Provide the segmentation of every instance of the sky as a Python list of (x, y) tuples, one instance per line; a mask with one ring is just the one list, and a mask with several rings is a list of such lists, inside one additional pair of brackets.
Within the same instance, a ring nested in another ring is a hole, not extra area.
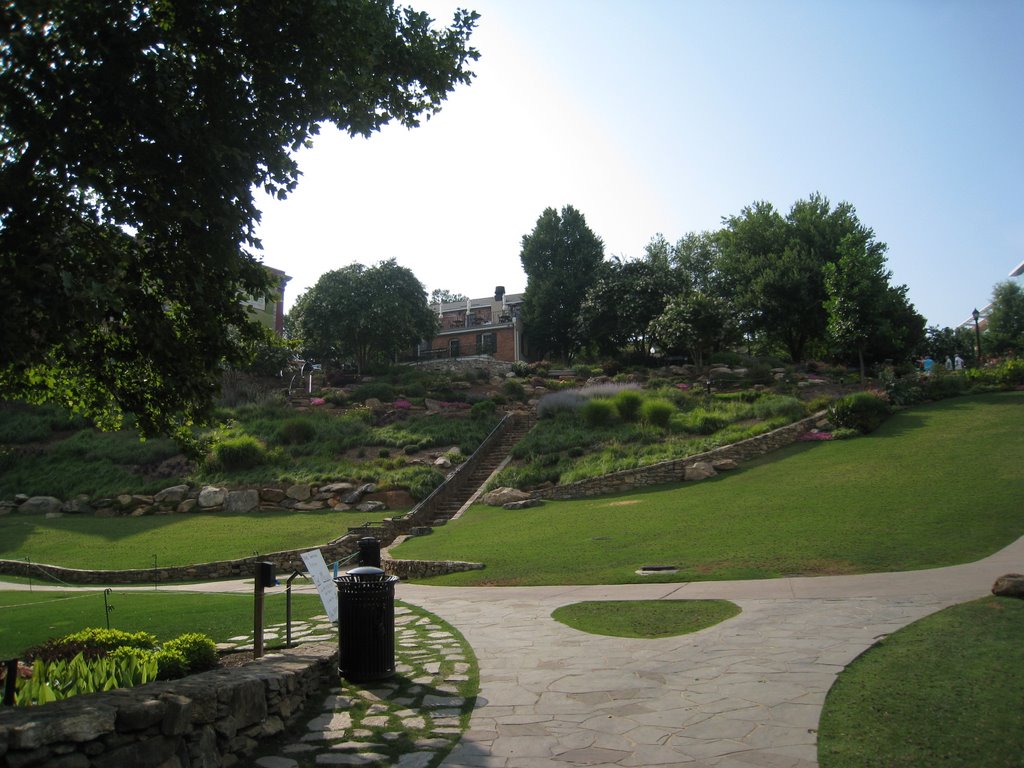
[(860, 220), (886, 245), (892, 285), (907, 285), (909, 299), (931, 326), (956, 326), (990, 301), (993, 287), (1024, 259), (1024, 0), (463, 0), (404, 0), (446, 26), (457, 6), (481, 13), (471, 42), (481, 53), (471, 85), (457, 87), (439, 113), (414, 130), (390, 125), (368, 139), (351, 138), (329, 126), (297, 158), (303, 175), (295, 192), (282, 202), (259, 195), (264, 263), (289, 273), (286, 309), (324, 273), (357, 262), (369, 266), (391, 258), (413, 271), (428, 293), (437, 287), (476, 298), (490, 295), (499, 284), (514, 294), (527, 287), (519, 256), (522, 243), (546, 208), (576, 207), (605, 245), (605, 257), (640, 258), (656, 233), (674, 242), (687, 233), (712, 230), (756, 201), (768, 201), (783, 213), (813, 193), (854, 205)]

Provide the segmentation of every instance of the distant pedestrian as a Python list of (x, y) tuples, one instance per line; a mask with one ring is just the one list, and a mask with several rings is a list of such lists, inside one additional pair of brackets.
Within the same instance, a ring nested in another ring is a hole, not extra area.
[(931, 372), (934, 365), (934, 362), (931, 355), (926, 355), (923, 361), (923, 370), (926, 375), (930, 375)]
[(954, 359), (954, 366), (955, 370), (960, 371), (964, 370), (964, 361), (962, 357), (957, 353)]

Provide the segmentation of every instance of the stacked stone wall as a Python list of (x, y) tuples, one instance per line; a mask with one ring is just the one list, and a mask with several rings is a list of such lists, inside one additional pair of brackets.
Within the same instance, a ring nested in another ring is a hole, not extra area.
[(188, 768), (250, 765), (246, 758), (257, 749), (261, 741), (280, 734), (297, 721), (302, 712), (329, 680), (337, 680), (337, 644), (311, 643), (265, 657), (241, 668), (219, 669), (175, 681), (154, 683), (131, 689), (84, 695), (36, 707), (0, 709), (0, 768)]
[(741, 463), (791, 444), (821, 420), (823, 415), (819, 414), (772, 431), (731, 445), (725, 446), (700, 454), (615, 473), (536, 491), (535, 497), (544, 499), (563, 500), (627, 492), (646, 486), (685, 481), (686, 470), (698, 464), (729, 460)]

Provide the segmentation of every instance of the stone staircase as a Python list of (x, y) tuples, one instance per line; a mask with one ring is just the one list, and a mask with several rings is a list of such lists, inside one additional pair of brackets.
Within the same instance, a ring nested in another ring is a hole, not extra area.
[(526, 435), (536, 422), (533, 417), (524, 417), (516, 421), (488, 450), (481, 458), (476, 467), (464, 478), (459, 478), (448, 496), (435, 507), (429, 525), (434, 526), (443, 525), (454, 516), (475, 496), (492, 473), (508, 458), (513, 446)]

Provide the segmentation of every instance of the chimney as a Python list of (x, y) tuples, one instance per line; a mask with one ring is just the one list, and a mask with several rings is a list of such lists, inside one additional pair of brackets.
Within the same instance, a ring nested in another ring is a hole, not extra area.
[(505, 291), (505, 286), (496, 286), (494, 292), (494, 301), (502, 301)]

